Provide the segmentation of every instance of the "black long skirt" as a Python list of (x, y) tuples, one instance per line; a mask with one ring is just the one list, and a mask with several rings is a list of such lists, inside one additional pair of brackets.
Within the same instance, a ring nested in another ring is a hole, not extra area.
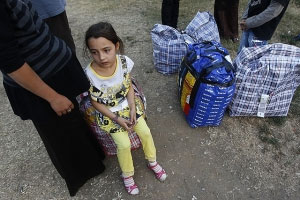
[(215, 0), (214, 9), (214, 15), (219, 31), (220, 37), (226, 39), (230, 39), (234, 40), (239, 37), (238, 36), (238, 14), (239, 0)]
[(89, 83), (82, 69), (80, 64), (74, 55), (66, 66), (52, 77), (44, 81), (59, 93), (65, 96), (71, 100), (75, 107), (71, 112), (60, 117), (53, 111), (48, 102), (22, 88), (9, 86), (4, 84), (5, 89), (15, 114), (19, 116), (24, 120), (28, 119), (32, 120), (45, 146), (51, 160), (58, 172), (65, 181), (71, 196), (74, 196), (81, 186), (89, 179), (103, 172), (105, 168), (101, 161), (106, 157), (90, 131), (79, 111), (75, 97), (79, 94), (89, 89)]

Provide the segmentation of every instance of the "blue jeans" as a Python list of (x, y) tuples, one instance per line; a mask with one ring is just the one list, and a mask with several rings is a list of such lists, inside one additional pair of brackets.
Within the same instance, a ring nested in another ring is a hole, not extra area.
[(238, 53), (243, 49), (241, 48), (248, 47), (253, 47), (260, 46), (268, 44), (267, 40), (261, 40), (257, 39), (257, 38), (251, 30), (246, 30), (248, 31), (243, 31), (240, 42), (240, 47), (239, 45)]

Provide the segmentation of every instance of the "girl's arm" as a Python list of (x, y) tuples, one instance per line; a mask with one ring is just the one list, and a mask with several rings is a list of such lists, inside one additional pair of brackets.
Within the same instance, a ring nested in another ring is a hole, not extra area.
[(130, 121), (132, 126), (134, 126), (136, 123), (136, 107), (134, 97), (134, 91), (132, 86), (132, 82), (130, 80), (130, 86), (129, 91), (127, 95), (127, 99), (130, 110)]
[(116, 122), (121, 126), (127, 131), (132, 131), (132, 127), (129, 125), (131, 124), (130, 121), (127, 120), (121, 117), (120, 117), (109, 110), (105, 105), (95, 101), (91, 99), (91, 102), (95, 109), (107, 117), (111, 119), (111, 120)]
[(67, 98), (64, 96), (59, 94), (55, 91), (49, 86), (33, 71), (29, 65), (25, 62), (21, 67), (14, 71), (8, 74), (11, 78), (15, 80), (19, 85), (33, 93), (49, 102), (53, 110), (60, 116), (63, 114), (66, 114), (69, 109), (73, 109), (74, 107), (73, 103)]

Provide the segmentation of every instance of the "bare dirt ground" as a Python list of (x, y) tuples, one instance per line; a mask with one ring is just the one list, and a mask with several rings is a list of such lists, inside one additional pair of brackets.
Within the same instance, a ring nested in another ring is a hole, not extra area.
[[(230, 117), (226, 114), (221, 125), (217, 127), (190, 128), (186, 122), (180, 109), (177, 93), (176, 75), (166, 76), (157, 73), (153, 67), (150, 31), (155, 23), (160, 23), (160, 7), (161, 1), (113, 0), (104, 0), (100, 1), (90, 0), (81, 1), (73, 0), (68, 0), (67, 13), (77, 47), (77, 54), (84, 67), (88, 62), (82, 58), (83, 37), (85, 30), (92, 24), (102, 20), (111, 22), (125, 43), (126, 54), (136, 63), (132, 74), (139, 82), (147, 98), (147, 103), (148, 124), (152, 131), (157, 150), (158, 160), (168, 172), (168, 179), (163, 183), (157, 181), (151, 171), (147, 170), (142, 149), (134, 151), (133, 156), (135, 167), (135, 180), (140, 189), (140, 194), (136, 196), (130, 196), (126, 193), (119, 175), (120, 171), (116, 157), (107, 157), (105, 161), (107, 169), (104, 173), (92, 179), (84, 185), (74, 198), (70, 198), (65, 185), (53, 166), (37, 133), (30, 122), (21, 120), (14, 116), (1, 84), (0, 89), (0, 159), (0, 200), (22, 200), (71, 199), (86, 200), (97, 199), (110, 200), (133, 199), (139, 200), (146, 199), (172, 200), (177, 199), (187, 200), (242, 199), (270, 199), (279, 200), (288, 199), (295, 200), (300, 198), (300, 125), (299, 114), (293, 114), (281, 123), (267, 119), (244, 117)], [(262, 133), (268, 134), (277, 139), (275, 143), (262, 142)], [(299, 101), (293, 101), (293, 106), (299, 107)], [(267, 132), (262, 130), (267, 127)]]

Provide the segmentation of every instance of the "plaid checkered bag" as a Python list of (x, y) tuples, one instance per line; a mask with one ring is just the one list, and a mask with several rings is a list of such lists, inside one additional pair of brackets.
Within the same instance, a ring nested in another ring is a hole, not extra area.
[(220, 42), (219, 32), (215, 21), (213, 16), (208, 12), (198, 12), (191, 22), (189, 24), (184, 31), (179, 32), (179, 31), (167, 25), (155, 24), (151, 32), (153, 52), (154, 65), (158, 72), (165, 74), (170, 74), (177, 73), (182, 59), (187, 53), (187, 44), (198, 43), (204, 41), (215, 41)]
[[(95, 117), (97, 112), (91, 103), (88, 92), (85, 92), (77, 97), (77, 100), (79, 104), (79, 108), (82, 113), (92, 132), (101, 146), (104, 152), (109, 156), (118, 154), (117, 153), (117, 147), (110, 134), (103, 130), (98, 126), (97, 121)], [(131, 77), (133, 89), (134, 89), (135, 97), (137, 100), (141, 102), (144, 107), (144, 112), (146, 108), (146, 99), (139, 85), (135, 79)], [(136, 132), (131, 132), (129, 133), (128, 133), (131, 144), (131, 149), (133, 150), (138, 148), (141, 146), (141, 142)], [(145, 111), (143, 116), (142, 117), (146, 118)]]
[(234, 65), (236, 68), (236, 88), (234, 96), (229, 106), (230, 116), (256, 116), (260, 117), (279, 116), (286, 116), (288, 112), (293, 95), (300, 82), (300, 48), (285, 44), (278, 43), (257, 47), (243, 48), (234, 61)]

